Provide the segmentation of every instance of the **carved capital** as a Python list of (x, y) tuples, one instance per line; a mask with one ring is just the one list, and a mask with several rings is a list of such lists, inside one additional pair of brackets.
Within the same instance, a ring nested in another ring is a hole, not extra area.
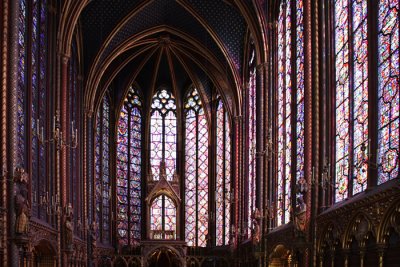
[(59, 52), (58, 55), (59, 56), (61, 60), (61, 64), (65, 65), (69, 63), (68, 62), (70, 58), (70, 56), (64, 53)]
[(236, 123), (238, 123), (242, 121), (243, 117), (242, 115), (238, 115), (233, 117), (233, 121)]
[(259, 64), (256, 66), (257, 71), (260, 72), (262, 71), (267, 67), (268, 63), (266, 62)]
[(91, 109), (87, 109), (85, 110), (85, 114), (88, 118), (92, 118), (93, 116), (94, 111)]

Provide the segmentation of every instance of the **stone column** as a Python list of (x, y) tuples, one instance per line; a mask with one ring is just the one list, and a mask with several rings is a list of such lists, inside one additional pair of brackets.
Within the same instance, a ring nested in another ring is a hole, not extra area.
[(93, 173), (94, 171), (93, 166), (94, 160), (93, 139), (94, 125), (93, 110), (86, 110), (85, 119), (85, 136), (84, 140), (86, 145), (85, 148), (86, 173), (86, 186), (85, 190), (86, 198), (85, 196), (86, 214), (87, 238), (87, 249), (88, 253), (87, 262), (88, 266), (93, 266), (93, 258), (96, 242), (96, 234), (95, 236), (96, 226), (93, 217), (94, 209), (93, 211), (94, 203), (94, 178)]
[(242, 212), (240, 212), (241, 208), (241, 203), (240, 199), (241, 193), (241, 185), (243, 184), (242, 177), (242, 155), (241, 151), (242, 139), (242, 116), (239, 115), (233, 118), (232, 123), (232, 143), (233, 145), (232, 150), (233, 172), (233, 176), (234, 192), (231, 192), (234, 194), (233, 198), (234, 202), (231, 208), (232, 212), (231, 227), (232, 230), (236, 229), (236, 233), (231, 232), (232, 238), (234, 244), (230, 244), (235, 247), (238, 244), (239, 240), (240, 231), (243, 227), (241, 220), (240, 221)]
[(7, 264), (7, 215), (6, 211), (7, 205), (7, 157), (8, 154), (7, 149), (7, 100), (8, 102), (7, 95), (8, 82), (7, 78), (8, 74), (8, 34), (8, 5), (9, 1), (2, 1), (0, 4), (1, 6), (2, 34), (1, 38), (2, 44), (1, 54), (2, 52), (1, 71), (0, 108), (0, 152), (0, 198), (0, 209), (2, 209), (0, 212), (0, 258), (6, 266)]
[(264, 131), (267, 129), (264, 129), (264, 116), (265, 112), (264, 107), (264, 96), (265, 92), (264, 83), (264, 69), (266, 64), (262, 63), (256, 67), (257, 74), (256, 78), (256, 120), (257, 124), (256, 128), (256, 206), (260, 211), (262, 216), (264, 210), (262, 206), (263, 200), (263, 192), (262, 188), (263, 184), (264, 168), (264, 155), (267, 153), (264, 149)]
[(360, 267), (364, 267), (364, 263), (365, 255), (366, 251), (365, 248), (361, 248), (360, 251)]
[(7, 217), (8, 225), (8, 260), (7, 265), (11, 267), (17, 267), (19, 263), (19, 256), (18, 249), (15, 242), (15, 218), (14, 187), (14, 172), (18, 166), (17, 153), (17, 100), (18, 94), (17, 90), (18, 86), (18, 28), (19, 6), (19, 1), (8, 1), (9, 5), (9, 14), (8, 55), (8, 59), (7, 88), (8, 86), (7, 99), (7, 147), (8, 154), (7, 163), (7, 178), (8, 218)]
[(320, 104), (319, 85), (319, 24), (318, 1), (312, 1), (311, 6), (311, 10), (312, 10), (310, 19), (312, 20), (311, 33), (312, 66), (312, 111), (312, 151), (313, 149), (312, 158), (312, 171), (311, 178), (312, 190), (310, 194), (312, 199), (311, 206), (310, 231), (311, 241), (313, 245), (311, 251), (311, 266), (317, 266), (317, 231), (316, 218), (318, 213), (319, 201), (319, 188), (320, 166), (320, 123), (319, 114), (320, 109), (319, 102)]
[[(312, 185), (312, 156), (313, 134), (312, 130), (313, 124), (312, 85), (313, 80), (312, 67), (312, 19), (311, 0), (303, 0), (304, 8), (304, 16), (303, 20), (304, 30), (304, 140), (304, 177), (308, 185)], [(307, 206), (306, 215), (306, 226), (305, 230), (306, 234), (306, 239), (310, 242), (312, 238), (310, 224), (312, 201), (312, 190), (308, 190), (305, 201)], [(304, 266), (311, 266), (310, 249), (306, 248), (304, 252), (303, 262)]]
[(331, 251), (330, 255), (331, 259), (331, 267), (335, 267), (335, 249), (334, 249), (332, 250)]
[[(63, 266), (68, 266), (68, 262), (69, 256), (68, 250), (65, 246), (65, 241), (64, 219), (65, 219), (64, 208), (68, 205), (67, 186), (67, 158), (68, 150), (66, 146), (61, 146), (59, 150), (60, 160), (60, 164), (59, 179), (60, 187), (59, 194), (61, 199), (60, 204), (62, 210), (62, 214), (59, 218), (59, 222), (60, 240), (59, 244), (60, 248), (61, 264)], [(68, 70), (69, 56), (64, 54), (60, 54), (60, 102), (58, 106), (60, 109), (60, 122), (61, 130), (63, 134), (61, 142), (69, 142), (69, 136), (67, 131), (69, 127), (67, 119), (68, 107)]]
[(350, 266), (349, 265), (349, 258), (350, 250), (348, 249), (343, 249), (344, 259), (344, 267), (352, 267)]

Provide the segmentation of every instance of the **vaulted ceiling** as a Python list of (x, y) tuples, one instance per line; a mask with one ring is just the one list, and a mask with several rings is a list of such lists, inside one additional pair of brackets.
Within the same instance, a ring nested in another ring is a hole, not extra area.
[[(222, 0), (104, 0), (92, 0), (86, 5), (80, 17), (83, 48), (84, 76), (87, 80), (87, 88), (96, 88), (96, 100), (100, 97), (111, 82), (118, 85), (116, 95), (123, 97), (123, 92), (132, 81), (136, 82), (142, 90), (144, 95), (151, 96), (159, 86), (164, 85), (172, 89), (177, 96), (182, 96), (189, 85), (194, 84), (199, 88), (206, 102), (210, 100), (213, 90), (223, 90), (225, 99), (229, 102), (236, 101), (234, 94), (229, 92), (241, 83), (240, 79), (243, 68), (244, 43), (248, 37), (248, 28), (245, 18), (234, 1)], [(248, 5), (252, 6), (250, 0)]]

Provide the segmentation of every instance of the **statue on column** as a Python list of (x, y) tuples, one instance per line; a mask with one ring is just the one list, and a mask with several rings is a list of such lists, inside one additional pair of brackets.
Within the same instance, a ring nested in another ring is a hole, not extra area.
[(73, 233), (74, 229), (73, 220), (73, 211), (71, 203), (70, 202), (66, 208), (66, 212), (64, 226), (65, 245), (66, 249), (72, 249), (73, 241)]
[(260, 223), (261, 216), (260, 212), (258, 208), (256, 208), (251, 217), (252, 219), (252, 226), (253, 224), (252, 231), (252, 240), (254, 245), (260, 244), (259, 243), (261, 238)]
[(307, 206), (304, 197), (308, 190), (308, 186), (306, 181), (304, 178), (300, 178), (296, 186), (296, 205), (294, 215), (294, 226), (298, 233), (304, 233), (306, 226), (306, 216)]
[(16, 168), (15, 184), (15, 188), (16, 192), (15, 197), (15, 203), (16, 219), (15, 232), (20, 235), (27, 235), (29, 228), (29, 222), (31, 207), (28, 198), (28, 175), (23, 168)]

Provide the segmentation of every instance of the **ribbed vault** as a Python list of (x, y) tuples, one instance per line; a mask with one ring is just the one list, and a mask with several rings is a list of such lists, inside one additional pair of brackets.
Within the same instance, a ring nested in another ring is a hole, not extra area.
[(162, 84), (169, 86), (180, 100), (189, 84), (194, 84), (199, 90), (206, 104), (210, 102), (213, 90), (219, 90), (231, 112), (239, 114), (240, 93), (243, 83), (240, 78), (242, 70), (244, 43), (247, 35), (248, 27), (240, 9), (231, 1), (170, 0), (132, 1), (117, 1), (95, 0), (87, 3), (80, 17), (80, 23), (82, 28), (84, 55), (84, 76), (86, 80), (85, 105), (88, 110), (95, 110), (100, 99), (110, 84), (115, 83), (120, 85), (116, 94), (122, 97), (128, 85), (134, 81), (140, 86), (145, 96), (149, 95)]

